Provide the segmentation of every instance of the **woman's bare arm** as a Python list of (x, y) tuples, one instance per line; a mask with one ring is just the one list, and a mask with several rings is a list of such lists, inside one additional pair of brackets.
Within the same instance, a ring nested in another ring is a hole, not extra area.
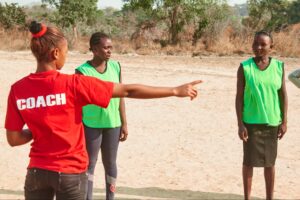
[(6, 130), (6, 132), (7, 140), (10, 146), (17, 146), (25, 144), (32, 140), (32, 135), (30, 130), (28, 129), (24, 129), (21, 131), (14, 131)]
[(194, 87), (198, 84), (202, 82), (201, 80), (197, 80), (186, 84), (181, 85), (177, 87), (156, 87), (138, 84), (119, 84), (115, 83), (114, 86), (113, 93), (112, 97), (120, 97), (137, 98), (141, 99), (160, 98), (173, 96), (180, 97), (190, 97), (192, 101), (197, 95), (197, 89)]

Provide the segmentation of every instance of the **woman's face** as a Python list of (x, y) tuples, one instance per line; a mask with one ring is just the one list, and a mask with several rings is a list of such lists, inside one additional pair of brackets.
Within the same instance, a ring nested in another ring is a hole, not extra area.
[(270, 37), (269, 36), (260, 34), (260, 35), (255, 36), (252, 46), (252, 49), (256, 57), (262, 57), (267, 56), (270, 52), (272, 48), (272, 41)]
[(100, 43), (92, 47), (92, 51), (94, 55), (94, 57), (97, 57), (101, 59), (106, 61), (110, 59), (112, 50), (112, 43), (111, 39), (107, 38), (101, 38)]

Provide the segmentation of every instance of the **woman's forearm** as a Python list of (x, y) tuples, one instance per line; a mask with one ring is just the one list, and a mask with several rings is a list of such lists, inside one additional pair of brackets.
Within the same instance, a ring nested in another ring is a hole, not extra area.
[(243, 107), (243, 103), (242, 100), (240, 100), (237, 96), (236, 101), (236, 110), (237, 120), (238, 126), (239, 126), (243, 125), (242, 114)]
[(288, 103), (286, 91), (284, 90), (285, 91), (281, 91), (280, 94), (280, 102), (282, 117), (282, 121), (283, 123), (287, 123), (287, 115)]
[(122, 125), (127, 125), (127, 122), (125, 108), (125, 102), (124, 98), (121, 98), (120, 101), (120, 106), (119, 108), (121, 121), (122, 123)]
[(199, 80), (198, 80), (175, 87), (156, 87), (138, 84), (114, 84), (113, 92), (112, 96), (115, 97), (119, 97), (138, 98), (143, 99), (156, 98), (160, 98), (173, 96), (182, 97), (189, 97), (193, 100), (197, 95), (197, 90), (195, 86), (203, 81)]
[(10, 146), (17, 146), (25, 144), (32, 140), (32, 135), (30, 130), (28, 129), (24, 129), (21, 131), (13, 131), (7, 130), (6, 132), (7, 140)]
[[(282, 86), (279, 92), (280, 104), (282, 116), (282, 123), (287, 123), (287, 116), (288, 104), (288, 100), (286, 88), (285, 77), (285, 70), (283, 70)], [(299, 77), (298, 80), (300, 80)], [(298, 86), (299, 88), (300, 86), (300, 85)]]
[(137, 84), (130, 84), (126, 85), (122, 85), (121, 87), (125, 89), (122, 90), (124, 97), (135, 98), (140, 98), (144, 99), (151, 98), (159, 98), (172, 96), (176, 95), (174, 93), (173, 88), (165, 87), (155, 87)]

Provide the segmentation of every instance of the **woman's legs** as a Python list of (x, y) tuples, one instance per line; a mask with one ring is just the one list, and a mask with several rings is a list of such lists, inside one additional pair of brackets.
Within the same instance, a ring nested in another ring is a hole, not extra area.
[[(269, 200), (273, 199), (274, 188), (275, 176), (275, 168), (274, 166), (272, 167), (266, 167), (264, 168), (264, 172), (266, 191), (266, 199)], [(243, 165), (243, 174), (244, 192), (244, 196), (246, 200), (250, 199), (251, 190), (253, 173), (253, 167), (250, 167)]]
[(268, 149), (266, 154), (268, 159), (268, 166), (267, 164), (264, 168), (264, 172), (266, 191), (266, 199), (269, 200), (273, 199), (274, 188), (275, 180), (275, 162), (277, 157), (278, 141), (278, 127), (275, 127), (271, 129), (271, 134), (268, 134), (265, 140), (266, 143), (268, 143), (268, 145), (272, 151), (271, 151)]
[(247, 166), (243, 165), (243, 178), (244, 192), (244, 196), (245, 200), (249, 200), (250, 199), (251, 191), (252, 182), (253, 172), (253, 167), (249, 166)]
[(266, 189), (266, 199), (269, 200), (273, 199), (274, 186), (275, 178), (275, 168), (274, 166), (272, 167), (265, 167), (264, 169), (264, 173)]
[(101, 147), (102, 159), (105, 171), (106, 189), (106, 199), (109, 200), (115, 199), (114, 198), (115, 187), (117, 175), (117, 163), (116, 165), (117, 154), (119, 142), (120, 131), (120, 127), (117, 128), (103, 129), (103, 139)]
[(253, 172), (253, 167), (264, 167), (264, 174), (266, 190), (266, 199), (273, 199), (274, 184), (275, 176), (275, 163), (277, 155), (278, 139), (277, 137), (278, 133), (278, 126), (254, 125), (246, 124), (248, 132), (248, 141), (243, 143), (244, 152), (243, 167), (243, 176), (244, 188), (245, 200), (250, 198), (252, 178)]
[(82, 200), (86, 198), (87, 190), (87, 180), (88, 180), (86, 172), (78, 174), (74, 174), (58, 173), (58, 174), (55, 182), (54, 185), (57, 184), (56, 191), (56, 200)]
[(104, 167), (105, 171), (106, 189), (106, 199), (114, 199), (115, 184), (117, 176), (117, 167), (116, 163), (118, 146), (119, 145), (120, 127), (116, 128), (101, 129), (99, 128), (90, 128), (85, 126), (86, 146), (89, 157), (88, 176), (88, 182), (87, 199), (90, 200), (92, 199), (93, 191), (93, 183), (94, 171), (95, 169), (100, 147), (101, 147), (102, 160)]
[(98, 160), (98, 155), (102, 141), (102, 129), (92, 128), (86, 127), (85, 125), (85, 130), (86, 146), (89, 158), (88, 173), (88, 181), (87, 196), (87, 200), (92, 200), (93, 194), (93, 185), (94, 171), (96, 166), (97, 158)]

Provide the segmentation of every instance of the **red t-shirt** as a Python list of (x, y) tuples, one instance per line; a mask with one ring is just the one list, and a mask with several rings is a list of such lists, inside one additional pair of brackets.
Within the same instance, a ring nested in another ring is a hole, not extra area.
[(84, 132), (82, 121), (82, 106), (89, 104), (94, 104), (103, 107), (107, 107), (112, 96), (113, 83), (109, 82), (104, 82), (98, 79), (91, 77), (79, 75), (68, 75), (60, 73), (57, 71), (48, 71), (44, 72), (31, 74), (12, 85), (8, 99), (8, 104), (5, 125), (5, 129), (13, 131), (21, 131), (25, 123), (32, 132), (33, 139), (29, 156), (30, 160), (28, 168), (40, 168), (58, 172), (71, 173), (79, 173), (83, 172), (87, 169), (88, 161), (88, 156), (86, 150)]

